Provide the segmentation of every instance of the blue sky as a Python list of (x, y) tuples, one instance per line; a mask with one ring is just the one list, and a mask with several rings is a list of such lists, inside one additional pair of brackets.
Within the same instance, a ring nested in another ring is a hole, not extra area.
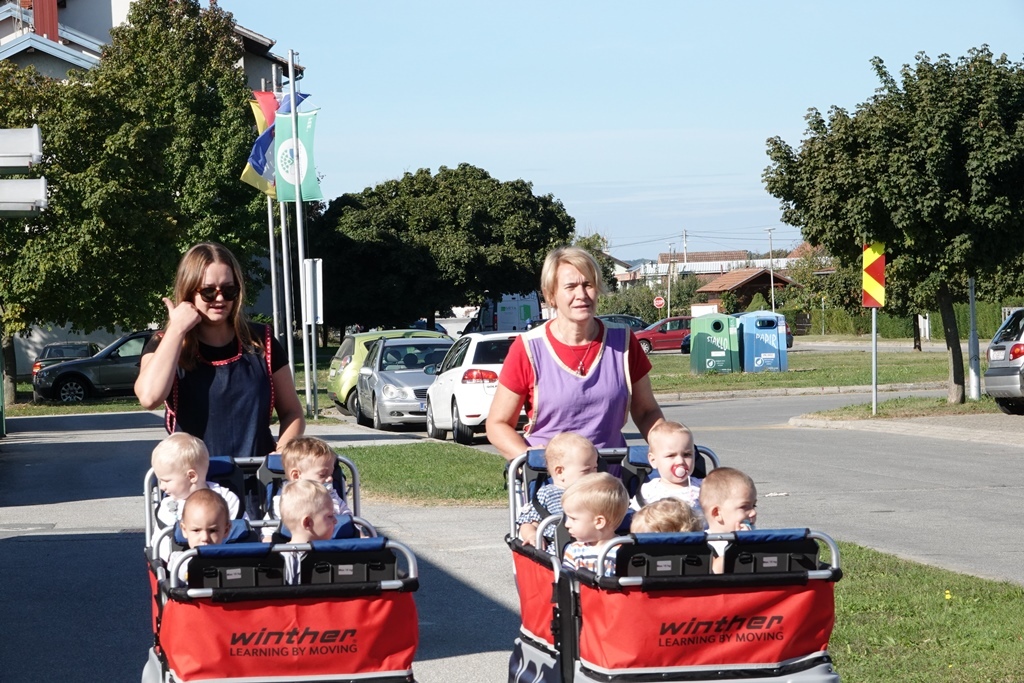
[(1024, 56), (1024, 3), (1012, 0), (972, 3), (940, 0), (831, 2), (535, 1), (508, 2), (437, 0), (426, 2), (320, 0), (219, 0), (241, 24), (276, 41), (276, 54), (296, 50), (307, 73), (300, 87), (313, 95), (302, 109), (319, 108), (315, 160), (326, 198), (357, 191), (414, 170), (471, 163), (503, 181), (519, 178), (532, 182), (535, 194), (553, 194), (576, 220), (577, 232), (604, 234), (619, 259), (653, 257), (660, 251), (681, 250), (685, 229), (688, 251), (731, 249), (768, 250), (768, 228), (772, 228), (775, 249), (797, 245), (800, 231), (780, 222), (778, 202), (765, 191), (760, 177), (767, 164), (765, 140), (778, 135), (795, 147), (800, 143), (807, 108), (854, 107), (871, 96), (878, 85), (869, 60), (879, 55), (894, 74), (919, 52), (957, 57), (982, 44), (1019, 62)]

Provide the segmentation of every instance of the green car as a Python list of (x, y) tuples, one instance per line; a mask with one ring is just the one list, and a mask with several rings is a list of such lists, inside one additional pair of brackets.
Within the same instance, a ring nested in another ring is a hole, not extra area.
[(352, 415), (358, 415), (358, 400), (356, 388), (359, 369), (363, 364), (369, 348), (375, 340), (383, 338), (419, 337), (452, 339), (447, 335), (430, 330), (412, 329), (385, 330), (345, 335), (336, 353), (330, 363), (326, 389), (329, 397), (341, 410)]

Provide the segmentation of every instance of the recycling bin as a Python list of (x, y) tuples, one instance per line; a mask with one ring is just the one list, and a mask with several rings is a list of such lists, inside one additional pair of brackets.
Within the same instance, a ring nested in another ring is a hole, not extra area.
[(695, 374), (740, 372), (741, 368), (737, 319), (728, 315), (716, 314), (708, 314), (690, 320), (690, 356), (691, 372)]
[(741, 361), (744, 372), (788, 371), (788, 364), (786, 342), (786, 323), (784, 315), (760, 311), (738, 315), (740, 346)]

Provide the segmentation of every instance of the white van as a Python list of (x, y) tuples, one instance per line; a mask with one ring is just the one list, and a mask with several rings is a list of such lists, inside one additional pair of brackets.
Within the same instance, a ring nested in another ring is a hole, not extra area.
[(503, 294), (501, 299), (488, 299), (481, 305), (476, 317), (466, 327), (465, 332), (480, 332), (497, 331), (502, 332), (526, 330), (529, 322), (540, 319), (543, 315), (541, 305), (541, 298), (539, 292), (534, 292), (527, 294)]

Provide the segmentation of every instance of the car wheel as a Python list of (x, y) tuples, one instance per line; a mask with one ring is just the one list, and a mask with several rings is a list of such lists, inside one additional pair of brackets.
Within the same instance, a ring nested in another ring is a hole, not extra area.
[(358, 395), (356, 393), (355, 400), (355, 407), (354, 414), (356, 417), (357, 423), (362, 426), (372, 426), (372, 420), (364, 415), (361, 404), (358, 399)]
[(1024, 415), (1024, 401), (1020, 401), (1011, 399), (996, 398), (995, 401), (1000, 410), (1005, 414), (1014, 415)]
[(349, 394), (345, 403), (345, 406), (350, 415), (358, 417), (359, 413), (358, 397), (358, 393), (354, 388)]
[(56, 387), (55, 394), (61, 402), (67, 403), (83, 401), (89, 394), (89, 390), (85, 382), (77, 378), (69, 378), (60, 381)]
[(640, 340), (640, 345), (643, 350), (645, 354), (650, 354), (652, 350), (652, 346), (649, 340), (643, 339), (645, 340)]
[(435, 423), (433, 410), (431, 402), (428, 399), (426, 409), (426, 425), (427, 435), (431, 438), (442, 440), (446, 440), (446, 430), (438, 429)]
[(383, 421), (380, 412), (380, 406), (374, 397), (372, 405), (372, 425), (374, 429), (383, 431), (387, 429), (387, 425)]
[(461, 422), (457, 404), (454, 400), (452, 406), (452, 428), (453, 438), (456, 443), (467, 445), (472, 445), (474, 441), (474, 433), (471, 427), (466, 426)]

